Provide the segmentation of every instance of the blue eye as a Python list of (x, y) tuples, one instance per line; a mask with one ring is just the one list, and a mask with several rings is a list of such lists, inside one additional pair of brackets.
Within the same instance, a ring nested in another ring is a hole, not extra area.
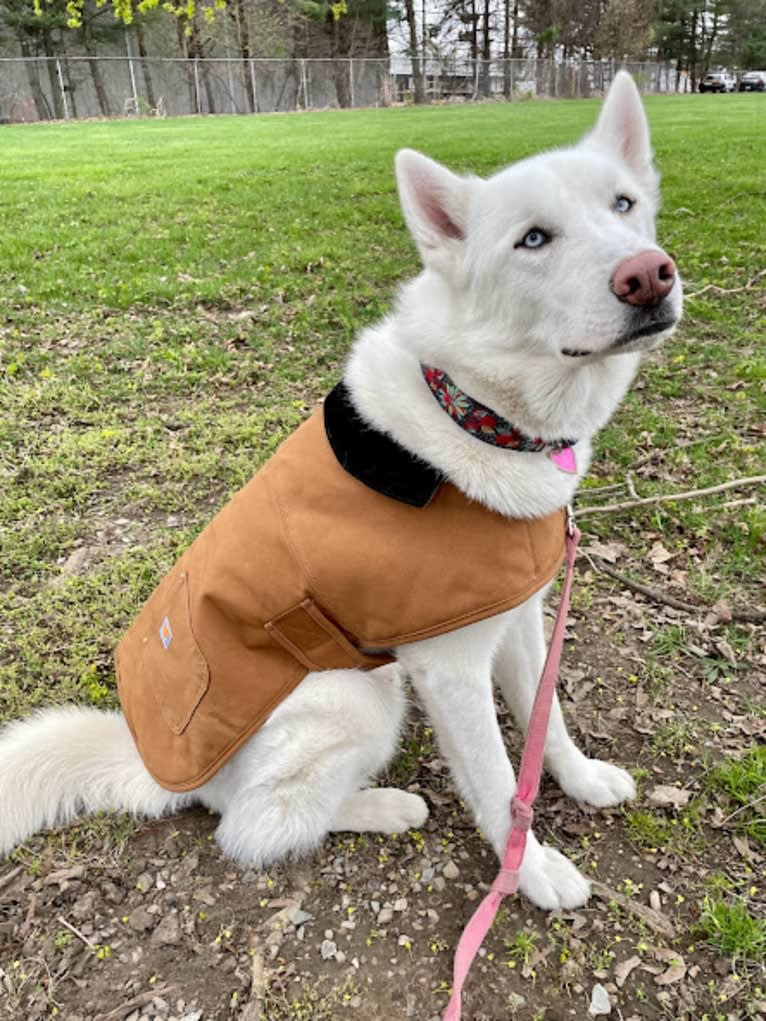
[(550, 242), (551, 236), (546, 232), (539, 228), (532, 228), (524, 235), (520, 242), (518, 242), (514, 247), (523, 247), (531, 249), (539, 248)]
[(635, 201), (624, 195), (618, 195), (614, 204), (614, 208), (618, 213), (625, 214), (631, 211), (631, 210), (635, 204)]

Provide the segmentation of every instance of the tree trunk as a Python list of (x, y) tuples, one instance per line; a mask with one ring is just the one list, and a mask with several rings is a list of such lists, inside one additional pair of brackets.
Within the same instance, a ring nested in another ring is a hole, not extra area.
[(480, 93), (484, 98), (488, 98), (490, 94), (491, 72), (490, 6), (491, 0), (484, 0), (484, 6), (482, 14), (482, 40), (481, 57), (480, 80)]
[(45, 62), (47, 70), (53, 103), (54, 115), (55, 119), (64, 119), (64, 108), (61, 93), (61, 87), (58, 78), (54, 50), (49, 32), (45, 31), (41, 35), (44, 53), (47, 58)]
[(506, 99), (511, 99), (511, 79), (510, 50), (511, 27), (510, 22), (511, 18), (510, 11), (510, 0), (504, 0), (503, 43), (503, 94)]
[(146, 98), (150, 108), (156, 109), (157, 105), (156, 98), (150, 66), (147, 59), (148, 58), (144, 29), (140, 19), (137, 19), (134, 23), (137, 46), (141, 62), (142, 71), (146, 93)]
[(96, 95), (99, 108), (102, 115), (107, 118), (110, 114), (107, 92), (106, 92), (98, 60), (93, 56), (89, 56), (88, 60), (88, 64)]
[(244, 0), (237, 0), (231, 9), (236, 25), (238, 49), (242, 60), (243, 77), (247, 107), (250, 112), (256, 112), (256, 97), (254, 92), (250, 61), (253, 55), (247, 18), (247, 9)]
[(43, 90), (40, 80), (37, 62), (31, 51), (28, 40), (20, 29), (17, 36), (22, 57), (26, 58), (23, 62), (38, 119), (43, 120), (51, 119), (51, 109)]
[(417, 36), (417, 25), (414, 7), (414, 0), (404, 0), (405, 12), (409, 36), (409, 54), (411, 62), (414, 90), (414, 100), (416, 104), (423, 104), (426, 100), (424, 75), (425, 67), (421, 67)]

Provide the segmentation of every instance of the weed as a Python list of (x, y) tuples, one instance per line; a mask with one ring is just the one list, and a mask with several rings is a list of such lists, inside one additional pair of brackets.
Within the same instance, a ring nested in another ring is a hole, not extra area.
[(694, 753), (697, 749), (697, 737), (695, 724), (690, 719), (679, 718), (658, 724), (652, 743), (653, 751), (659, 755), (665, 755), (674, 759), (681, 759), (684, 755)]
[(539, 936), (537, 932), (525, 928), (519, 931), (511, 938), (505, 940), (505, 948), (508, 955), (509, 961), (519, 962), (525, 965), (529, 964), (534, 953)]
[(738, 826), (759, 842), (766, 844), (766, 745), (753, 745), (739, 758), (732, 758), (718, 766), (710, 775), (710, 785), (725, 791), (741, 808), (732, 813), (732, 822), (736, 817)]
[(742, 898), (732, 901), (727, 901), (717, 897), (706, 896), (703, 901), (699, 924), (701, 932), (708, 941), (724, 953), (736, 959), (758, 963), (766, 959), (766, 920), (753, 916), (748, 910), (746, 902)]

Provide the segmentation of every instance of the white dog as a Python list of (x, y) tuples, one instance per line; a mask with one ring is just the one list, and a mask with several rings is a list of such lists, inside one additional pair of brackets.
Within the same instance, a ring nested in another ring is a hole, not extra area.
[[(621, 71), (607, 96), (595, 129), (577, 145), (518, 162), (487, 180), (459, 176), (412, 150), (398, 153), (396, 171), (404, 217), (423, 258), (424, 270), (402, 289), (392, 315), (358, 336), (343, 377), (360, 417), (436, 470), (472, 500), (511, 518), (538, 518), (568, 504), (589, 464), (592, 438), (619, 405), (645, 353), (673, 331), (682, 310), (681, 284), (671, 259), (654, 242), (658, 187), (642, 103), (631, 78)], [(154, 817), (198, 802), (221, 814), (216, 836), (224, 852), (242, 864), (261, 865), (316, 848), (332, 830), (395, 832), (422, 825), (429, 809), (417, 794), (368, 786), (394, 753), (405, 704), (400, 673), (410, 678), (433, 724), (442, 753), (478, 825), (501, 857), (508, 835), (515, 780), (492, 703), (494, 680), (522, 728), (526, 725), (545, 653), (541, 591), (518, 607), (444, 635), (398, 647), (396, 665), (370, 671), (336, 670), (309, 673), (248, 742), (207, 783), (188, 794), (169, 793), (145, 770), (122, 715), (75, 707), (50, 709), (7, 727), (0, 736), (0, 853), (39, 829), (65, 823), (80, 813), (113, 808)], [(532, 437), (575, 437), (572, 462), (566, 471), (544, 452), (500, 449), (457, 427), (424, 384), (421, 365), (439, 366), (464, 391)], [(615, 805), (635, 794), (628, 772), (579, 752), (555, 703), (546, 742), (546, 766), (566, 794), (595, 806)], [(590, 885), (570, 861), (529, 834), (519, 889), (542, 909), (571, 908), (587, 900)]]

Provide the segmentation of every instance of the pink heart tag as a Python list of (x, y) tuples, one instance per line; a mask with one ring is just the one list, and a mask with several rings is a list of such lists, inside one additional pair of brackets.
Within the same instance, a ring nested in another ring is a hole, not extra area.
[(576, 473), (577, 469), (575, 454), (572, 447), (568, 446), (557, 450), (550, 451), (549, 458), (562, 470), (568, 473)]

